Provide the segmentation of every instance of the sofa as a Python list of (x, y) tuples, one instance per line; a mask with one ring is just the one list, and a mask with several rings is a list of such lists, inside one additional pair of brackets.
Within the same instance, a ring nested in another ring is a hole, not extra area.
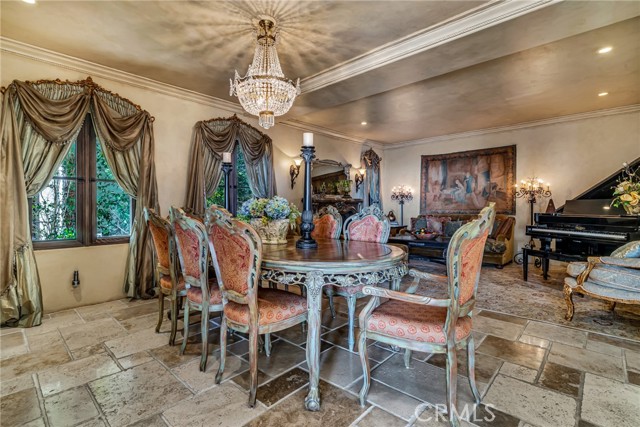
[(567, 309), (566, 320), (572, 320), (574, 313), (574, 308), (572, 297), (574, 293), (585, 295), (611, 302), (615, 308), (615, 303), (640, 304), (640, 241), (633, 241), (615, 250), (610, 256), (596, 257), (589, 257), (587, 262), (570, 262), (567, 267), (567, 276), (564, 280), (564, 293)]
[[(505, 215), (496, 215), (494, 225), (485, 245), (483, 263), (493, 265), (500, 268), (509, 263), (513, 260), (514, 252), (514, 238), (515, 218)], [(477, 215), (469, 214), (429, 214), (411, 218), (411, 232), (416, 233), (422, 230), (432, 233), (437, 233), (441, 235), (440, 239), (450, 239), (458, 228), (459, 228), (465, 223), (477, 218)]]

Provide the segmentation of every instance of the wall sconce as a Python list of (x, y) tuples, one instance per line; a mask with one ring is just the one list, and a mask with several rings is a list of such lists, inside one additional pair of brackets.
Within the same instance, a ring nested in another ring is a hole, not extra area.
[(295, 184), (295, 181), (299, 174), (300, 167), (302, 162), (302, 159), (297, 158), (299, 159), (294, 159), (295, 164), (291, 164), (290, 169), (291, 189), (293, 189)]
[(360, 188), (364, 181), (366, 170), (365, 168), (360, 168), (359, 170), (360, 174), (356, 173), (355, 176), (355, 189), (356, 193), (358, 192)]

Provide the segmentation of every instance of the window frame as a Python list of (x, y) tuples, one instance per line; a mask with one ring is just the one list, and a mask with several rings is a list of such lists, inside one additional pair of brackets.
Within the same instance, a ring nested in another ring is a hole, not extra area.
[[(239, 191), (237, 167), (239, 153), (241, 149), (238, 142), (235, 143), (232, 153), (232, 169), (229, 175), (230, 201), (230, 208), (229, 210), (235, 217), (240, 207), (238, 203), (238, 197)], [(218, 186), (224, 187), (224, 172), (223, 172)], [(243, 161), (245, 169), (247, 169), (246, 154), (243, 152)], [(205, 206), (210, 206), (208, 203), (208, 197), (205, 197)], [(248, 191), (251, 191), (250, 186)], [(251, 197), (254, 197), (253, 192)]]
[[(110, 182), (111, 180), (97, 179), (97, 147), (98, 143), (90, 114), (88, 114), (83, 124), (76, 140), (76, 239), (42, 240), (32, 240), (34, 250), (61, 249), (79, 247), (98, 246), (129, 243), (131, 236), (97, 237), (97, 182), (101, 181)], [(129, 196), (131, 201), (131, 225), (132, 229), (135, 220), (136, 200)], [(33, 198), (29, 198), (29, 218), (30, 234), (33, 226), (33, 215), (32, 210)]]

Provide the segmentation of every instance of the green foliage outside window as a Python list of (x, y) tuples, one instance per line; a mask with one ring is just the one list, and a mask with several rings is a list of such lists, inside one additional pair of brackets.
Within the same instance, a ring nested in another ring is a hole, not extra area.
[(131, 199), (117, 183), (114, 178), (113, 174), (108, 165), (100, 144), (97, 142), (96, 153), (96, 176), (97, 180), (96, 185), (96, 237), (127, 236), (131, 234), (131, 217), (132, 213), (131, 204)]
[[(231, 186), (236, 186), (237, 196), (237, 206), (239, 206), (247, 200), (253, 197), (248, 181), (247, 174), (246, 163), (244, 159), (244, 155), (239, 145), (237, 148), (236, 159), (234, 167), (235, 183), (232, 181)], [(207, 208), (213, 204), (220, 206), (224, 206), (224, 175), (214, 193), (206, 199)]]

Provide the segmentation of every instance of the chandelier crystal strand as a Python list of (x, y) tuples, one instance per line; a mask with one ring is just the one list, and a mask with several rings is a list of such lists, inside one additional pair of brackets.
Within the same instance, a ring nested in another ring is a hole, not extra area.
[(259, 125), (267, 130), (275, 124), (275, 117), (283, 115), (289, 110), (300, 91), (299, 78), (295, 84), (290, 80), (286, 79), (282, 71), (275, 46), (277, 31), (274, 21), (267, 19), (260, 20), (256, 29), (257, 35), (257, 42), (254, 57), (245, 77), (240, 77), (237, 71), (231, 84), (230, 96), (237, 96), (243, 108), (249, 113), (259, 117)]

